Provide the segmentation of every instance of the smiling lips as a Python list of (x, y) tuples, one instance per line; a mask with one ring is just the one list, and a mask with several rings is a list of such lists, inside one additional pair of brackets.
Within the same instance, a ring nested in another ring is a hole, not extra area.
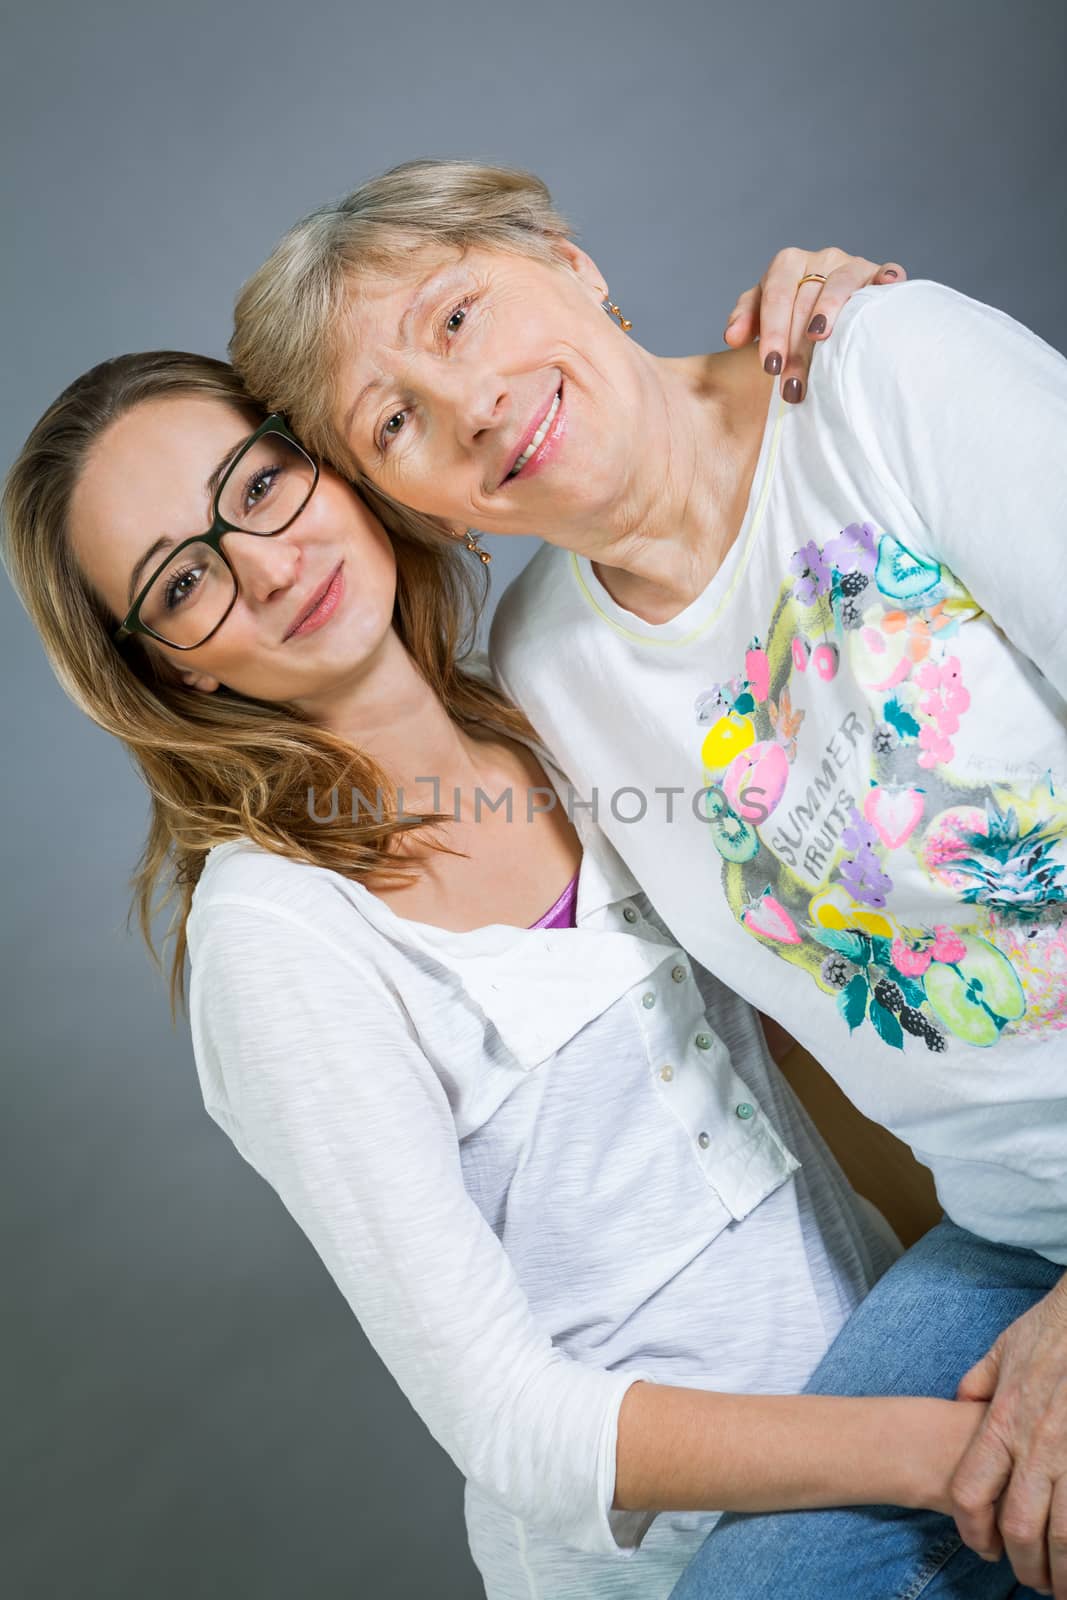
[(520, 448), (501, 482), (502, 484), (517, 476), (530, 461), (544, 443), (561, 404), (561, 386), (554, 394), (548, 408), (543, 414), (540, 421), (528, 434), (524, 446)]
[(333, 613), (340, 598), (341, 584), (339, 577), (343, 564), (342, 560), (335, 568), (326, 582), (317, 592), (312, 602), (303, 610), (298, 621), (294, 623), (284, 637), (288, 639), (304, 631), (310, 631), (321, 624)]

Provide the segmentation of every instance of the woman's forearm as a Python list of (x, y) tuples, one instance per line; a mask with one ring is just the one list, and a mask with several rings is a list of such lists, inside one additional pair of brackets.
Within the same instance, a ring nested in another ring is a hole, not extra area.
[(985, 1406), (914, 1397), (872, 1398), (731, 1395), (637, 1381), (624, 1395), (618, 1421), (615, 1509), (632, 1510), (720, 1510), (765, 1511), (883, 1503), (948, 1510), (948, 1484), (956, 1463), (983, 1417)]

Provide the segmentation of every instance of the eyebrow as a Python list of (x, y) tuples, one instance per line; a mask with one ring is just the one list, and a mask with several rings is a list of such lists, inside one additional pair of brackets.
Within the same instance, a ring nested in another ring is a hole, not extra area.
[[(132, 569), (127, 592), (127, 611), (132, 607), (139, 580), (152, 558), (182, 541), (163, 535), (156, 539), (140, 556)], [(220, 460), (205, 482), (205, 491), (209, 503), (213, 502), (223, 475), (247, 441), (249, 435), (244, 435)]]
[[(407, 338), (411, 323), (422, 311), (427, 300), (434, 298), (442, 291), (450, 277), (458, 277), (464, 269), (458, 264), (438, 265), (420, 282), (398, 322), (398, 343), (403, 344)], [(357, 413), (370, 395), (386, 387), (391, 380), (379, 376), (368, 381), (356, 396), (342, 421), (342, 432), (347, 436)]]

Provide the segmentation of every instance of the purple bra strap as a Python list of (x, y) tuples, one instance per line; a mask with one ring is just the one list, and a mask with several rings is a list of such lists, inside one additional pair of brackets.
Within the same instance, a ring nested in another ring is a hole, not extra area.
[(549, 928), (574, 927), (579, 873), (576, 873), (559, 897), (544, 915), (531, 925), (532, 928)]

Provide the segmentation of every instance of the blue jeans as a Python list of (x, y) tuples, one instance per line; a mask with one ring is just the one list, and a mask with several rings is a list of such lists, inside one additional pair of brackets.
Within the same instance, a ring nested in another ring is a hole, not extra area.
[[(874, 1506), (754, 1515), (727, 1514), (717, 1524), (672, 1591), (671, 1600), (742, 1600), (786, 1596), (793, 1600), (1029, 1600), (1037, 1591), (1017, 1585), (1007, 1559), (988, 1564), (962, 1544), (952, 1519), (939, 1513)], [(807, 1392), (842, 1395), (914, 1394), (951, 1399), (963, 1374), (988, 1350), (1002, 1330), (1053, 1289), (1064, 1269), (1029, 1251), (991, 1244), (944, 1219), (890, 1268), (849, 1320), (807, 1384)]]

